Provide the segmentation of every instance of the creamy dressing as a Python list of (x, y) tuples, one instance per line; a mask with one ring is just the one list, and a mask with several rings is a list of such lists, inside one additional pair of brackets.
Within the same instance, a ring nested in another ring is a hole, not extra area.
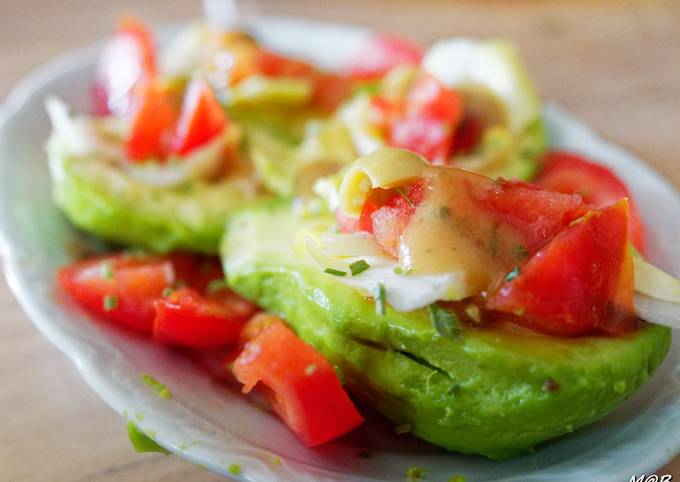
[(434, 168), (426, 168), (425, 177), (428, 187), (425, 198), (418, 206), (399, 242), (399, 261), (402, 268), (414, 274), (424, 274), (465, 273), (468, 295), (476, 294), (486, 289), (490, 284), (512, 269), (514, 264), (512, 247), (521, 244), (519, 233), (506, 223), (502, 223), (489, 211), (482, 208), (476, 198), (477, 188), (483, 193), (484, 187), (492, 185), (493, 181), (474, 173), (461, 170)]

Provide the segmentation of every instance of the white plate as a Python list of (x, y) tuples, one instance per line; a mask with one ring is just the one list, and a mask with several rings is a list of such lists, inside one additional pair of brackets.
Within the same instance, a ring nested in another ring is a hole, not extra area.
[[(48, 173), (43, 146), (50, 127), (42, 103), (47, 94), (54, 92), (81, 110), (87, 109), (87, 91), (97, 49), (74, 52), (45, 66), (19, 84), (6, 101), (0, 117), (0, 245), (10, 286), (36, 326), (75, 363), (85, 380), (114, 410), (133, 419), (168, 449), (211, 470), (228, 475), (231, 463), (242, 466), (241, 480), (255, 481), (354, 480), (402, 480), (407, 467), (418, 466), (426, 470), (427, 480), (445, 480), (458, 473), (473, 481), (628, 480), (632, 474), (651, 473), (680, 452), (680, 348), (676, 339), (671, 353), (652, 380), (636, 395), (605, 419), (539, 447), (533, 454), (498, 463), (481, 457), (448, 453), (407, 437), (396, 438), (389, 424), (375, 416), (362, 429), (334, 443), (312, 450), (303, 448), (291, 433), (273, 416), (248, 403), (238, 393), (212, 381), (186, 358), (114, 327), (94, 322), (56, 292), (54, 270), (74, 258), (85, 239), (74, 231), (51, 203)], [(635, 157), (599, 138), (580, 122), (551, 103), (544, 110), (553, 145), (592, 156), (617, 171), (632, 189), (648, 226), (651, 260), (680, 276), (680, 222), (680, 198), (670, 185)], [(257, 34), (274, 47), (334, 66), (361, 41), (367, 31), (351, 27), (312, 23), (297, 19), (267, 18), (253, 24)], [(140, 373), (149, 373), (167, 385), (175, 397), (162, 401), (140, 379)], [(357, 457), (359, 451), (369, 451), (371, 458)]]

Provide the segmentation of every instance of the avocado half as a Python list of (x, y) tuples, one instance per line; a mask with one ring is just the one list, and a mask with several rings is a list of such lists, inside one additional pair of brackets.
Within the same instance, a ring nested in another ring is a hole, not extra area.
[(110, 241), (160, 252), (175, 250), (188, 250), (209, 253), (217, 253), (226, 217), (231, 211), (256, 197), (260, 192), (250, 173), (234, 176), (216, 182), (194, 181), (190, 184), (175, 186), (151, 186), (136, 180), (113, 163), (95, 156), (82, 156), (69, 152), (54, 133), (47, 146), (52, 185), (52, 195), (56, 204), (73, 224), (83, 230)]
[(495, 459), (508, 458), (531, 450), (536, 444), (576, 429), (608, 414), (647, 381), (669, 351), (672, 330), (647, 323), (631, 337), (590, 336), (570, 339), (504, 331), (498, 328), (478, 328), (463, 326), (462, 337), (455, 339), (439, 335), (432, 326), (425, 309), (403, 314), (388, 307), (385, 315), (376, 314), (375, 304), (353, 288), (294, 257), (292, 246), (297, 230), (304, 226), (329, 227), (335, 223), (327, 212), (310, 210), (281, 200), (261, 204), (230, 217), (221, 250), (229, 284), (233, 289), (286, 320), (302, 339), (319, 349), (341, 373), (350, 392), (397, 424), (409, 424), (413, 433), (423, 439), (450, 450), (484, 455)]

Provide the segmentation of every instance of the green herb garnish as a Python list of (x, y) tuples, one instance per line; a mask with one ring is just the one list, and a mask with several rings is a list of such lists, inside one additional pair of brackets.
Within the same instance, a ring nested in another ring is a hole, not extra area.
[(162, 292), (162, 297), (167, 297), (171, 295), (173, 293), (174, 289), (171, 287), (165, 287), (163, 291)]
[(361, 259), (350, 264), (349, 266), (352, 276), (356, 276), (370, 268), (370, 266), (365, 260)]
[(146, 374), (142, 374), (141, 378), (143, 382), (150, 386), (157, 393), (160, 398), (165, 399), (169, 399), (173, 396), (167, 386), (163, 384), (154, 378), (150, 375)]
[(466, 478), (464, 476), (460, 475), (454, 475), (448, 479), (448, 482), (466, 482)]
[(148, 435), (141, 430), (138, 426), (131, 421), (128, 421), (126, 427), (129, 439), (136, 452), (159, 452), (167, 455), (171, 453), (161, 446)]
[(376, 290), (375, 302), (376, 306), (376, 313), (379, 315), (385, 315), (386, 311), (386, 292), (385, 287), (383, 283), (379, 283)]
[(397, 187), (396, 186), (395, 190), (400, 196), (406, 200), (410, 207), (415, 207), (415, 203), (411, 200), (401, 188)]
[(231, 475), (235, 475), (235, 476), (240, 474), (242, 469), (241, 470), (241, 466), (238, 464), (231, 464), (228, 469)]
[(419, 467), (410, 467), (405, 471), (405, 475), (408, 479), (413, 480), (417, 480), (421, 479), (422, 475), (422, 469)]
[(345, 276), (347, 273), (345, 271), (339, 270), (332, 268), (327, 268), (323, 271), (326, 273), (336, 276)]
[(528, 257), (530, 253), (529, 252), (526, 247), (520, 244), (518, 244), (514, 246), (513, 251), (513, 256), (518, 260), (522, 260)]
[(410, 423), (406, 423), (395, 427), (395, 433), (398, 435), (406, 434), (412, 430), (412, 426)]
[(206, 289), (207, 293), (212, 294), (227, 288), (227, 281), (223, 278), (217, 278), (219, 279), (214, 279), (209, 282)]
[(398, 275), (407, 275), (413, 270), (410, 268), (403, 268), (400, 266), (398, 266), (393, 269), (393, 272)]
[(119, 304), (119, 300), (117, 296), (109, 294), (104, 297), (103, 302), (103, 309), (108, 312), (113, 310), (117, 308)]
[(441, 307), (436, 303), (428, 305), (428, 313), (433, 326), (439, 335), (451, 338), (461, 338), (462, 332), (458, 320), (454, 314), (454, 313)]
[(103, 262), (100, 266), (100, 273), (101, 277), (107, 280), (112, 280), (114, 276), (113, 269), (111, 262)]
[(519, 267), (515, 267), (515, 268), (506, 274), (505, 279), (507, 281), (511, 281), (516, 278), (519, 274), (520, 273), (520, 269)]
[(495, 223), (492, 228), (491, 233), (487, 241), (487, 247), (492, 257), (498, 256), (499, 252), (499, 238), (498, 231), (499, 223)]

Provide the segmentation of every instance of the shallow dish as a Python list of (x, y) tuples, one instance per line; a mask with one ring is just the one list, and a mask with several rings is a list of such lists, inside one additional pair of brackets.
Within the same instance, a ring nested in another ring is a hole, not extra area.
[[(402, 480), (407, 467), (422, 467), (428, 480), (446, 480), (456, 474), (475, 481), (628, 480), (632, 474), (651, 473), (680, 452), (680, 343), (676, 340), (662, 367), (642, 390), (604, 420), (540, 446), (535, 453), (503, 462), (445, 452), (409, 437), (396, 437), (391, 426), (378, 416), (369, 416), (369, 422), (351, 435), (318, 449), (305, 449), (277, 418), (246, 401), (239, 393), (213, 381), (190, 360), (174, 352), (107, 325), (94, 322), (56, 290), (54, 270), (95, 245), (75, 231), (51, 203), (47, 165), (43, 145), (50, 128), (42, 103), (49, 93), (56, 93), (77, 109), (86, 110), (88, 87), (97, 52), (95, 48), (72, 53), (48, 64), (20, 83), (7, 99), (0, 113), (0, 245), (10, 286), (36, 326), (75, 363), (85, 380), (115, 411), (131, 419), (170, 451), (217, 472), (234, 477), (229, 471), (231, 464), (240, 464), (241, 472), (235, 479), (253, 481), (358, 480)], [(554, 148), (564, 148), (593, 157), (615, 170), (631, 187), (648, 226), (650, 260), (675, 275), (680, 275), (680, 226), (677, 222), (680, 198), (673, 188), (639, 159), (600, 138), (572, 116), (553, 104), (547, 104), (543, 112)], [(292, 18), (260, 18), (251, 26), (264, 43), (331, 68), (341, 64), (369, 31), (349, 26), (321, 24)], [(140, 373), (149, 373), (167, 385), (174, 396), (168, 400), (161, 399), (140, 380)], [(358, 456), (368, 451), (370, 458)]]

